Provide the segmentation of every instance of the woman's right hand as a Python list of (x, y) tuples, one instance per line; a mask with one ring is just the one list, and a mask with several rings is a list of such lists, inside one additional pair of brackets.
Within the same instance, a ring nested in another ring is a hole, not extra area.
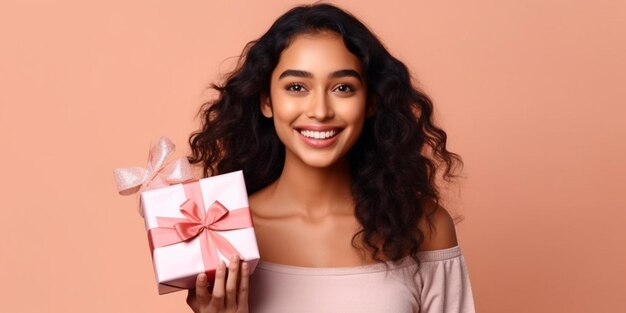
[(196, 288), (188, 291), (187, 303), (195, 313), (248, 313), (249, 268), (248, 264), (244, 261), (240, 266), (240, 260), (238, 256), (234, 256), (230, 261), (228, 269), (228, 275), (226, 275), (226, 265), (222, 262), (216, 270), (215, 280), (210, 293), (206, 274), (202, 273), (197, 276), (196, 283)]

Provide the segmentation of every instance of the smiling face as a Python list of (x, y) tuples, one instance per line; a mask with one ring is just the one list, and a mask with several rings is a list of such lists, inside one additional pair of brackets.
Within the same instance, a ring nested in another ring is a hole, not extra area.
[(331, 166), (344, 157), (360, 136), (365, 117), (367, 93), (364, 75), (358, 58), (349, 51), (338, 34), (327, 32), (298, 35), (282, 53), (279, 61), (271, 76), (270, 97), (262, 100), (262, 112), (264, 116), (273, 118), (275, 129), (278, 136), (286, 148), (286, 162), (298, 160), (309, 166), (321, 168)]

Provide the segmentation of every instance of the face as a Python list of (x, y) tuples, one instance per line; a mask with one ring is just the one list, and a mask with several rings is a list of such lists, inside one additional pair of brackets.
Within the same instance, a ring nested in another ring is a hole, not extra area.
[(282, 53), (278, 64), (272, 73), (271, 80), (270, 96), (262, 99), (262, 112), (267, 118), (273, 118), (276, 133), (286, 148), (286, 162), (296, 160), (313, 167), (328, 167), (345, 158), (348, 152), (360, 136), (365, 117), (367, 93), (364, 75), (358, 58), (348, 51), (339, 35), (333, 33), (299, 34)]

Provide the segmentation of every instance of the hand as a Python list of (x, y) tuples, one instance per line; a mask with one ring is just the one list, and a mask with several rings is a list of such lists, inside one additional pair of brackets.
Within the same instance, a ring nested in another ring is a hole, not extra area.
[(187, 303), (195, 313), (248, 313), (249, 265), (245, 262), (240, 265), (240, 260), (238, 256), (234, 256), (230, 261), (228, 269), (228, 275), (226, 275), (226, 265), (222, 262), (216, 270), (215, 281), (210, 293), (209, 289), (206, 274), (202, 273), (197, 276), (196, 283), (196, 288), (188, 291)]

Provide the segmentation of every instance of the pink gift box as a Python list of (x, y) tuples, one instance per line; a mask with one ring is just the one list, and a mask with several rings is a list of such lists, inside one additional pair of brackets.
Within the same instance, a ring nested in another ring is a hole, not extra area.
[(141, 192), (141, 205), (151, 247), (153, 263), (159, 294), (194, 288), (196, 277), (199, 273), (206, 272), (210, 282), (214, 276), (216, 267), (222, 261), (229, 265), (229, 256), (236, 253), (249, 264), (251, 273), (253, 272), (259, 259), (258, 248), (252, 222), (244, 179), (242, 171), (239, 171)]

